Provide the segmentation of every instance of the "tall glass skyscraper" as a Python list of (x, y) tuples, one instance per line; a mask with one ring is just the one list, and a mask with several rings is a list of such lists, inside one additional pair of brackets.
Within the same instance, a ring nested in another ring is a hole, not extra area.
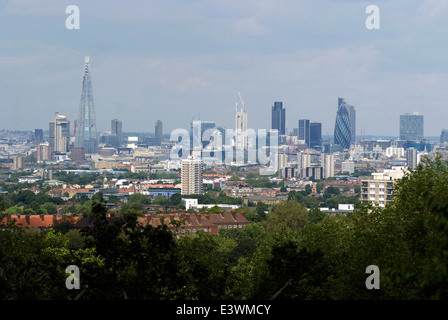
[(338, 98), (338, 110), (337, 112), (334, 133), (334, 143), (339, 145), (345, 149), (349, 149), (352, 141), (351, 135), (350, 116), (347, 106), (343, 98)]
[(274, 102), (274, 106), (272, 106), (272, 124), (271, 128), (273, 129), (277, 129), (278, 131), (278, 135), (285, 135), (286, 131), (285, 120), (285, 108), (283, 108), (283, 106), (282, 102)]
[(298, 122), (298, 139), (300, 140), (304, 140), (307, 146), (310, 147), (311, 147), (310, 142), (310, 120), (304, 119), (299, 119)]
[(400, 115), (400, 140), (413, 141), (421, 141), (424, 137), (424, 121), (423, 116), (418, 113), (411, 114), (407, 113), (404, 115)]
[(162, 142), (163, 138), (163, 124), (161, 120), (157, 120), (155, 123), (155, 137), (157, 140), (157, 144), (160, 146)]
[(82, 85), (82, 90), (79, 111), (75, 136), (75, 147), (80, 148), (84, 148), (84, 152), (87, 154), (94, 154), (98, 152), (98, 141), (96, 125), (94, 104), (92, 86), (90, 70), (89, 57), (85, 57), (85, 62), (84, 73)]
[(310, 123), (310, 147), (313, 148), (317, 146), (322, 146), (322, 123), (318, 122), (314, 122)]
[(111, 119), (111, 132), (117, 136), (118, 138), (118, 146), (121, 147), (122, 143), (122, 121), (121, 121), (117, 119), (113, 119), (112, 121)]

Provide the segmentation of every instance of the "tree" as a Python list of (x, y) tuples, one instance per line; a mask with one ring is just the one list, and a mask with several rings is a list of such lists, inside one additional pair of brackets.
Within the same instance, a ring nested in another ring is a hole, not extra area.
[(308, 214), (307, 209), (292, 199), (287, 201), (284, 201), (278, 204), (275, 210), (271, 213), (269, 215), (267, 219), (264, 223), (267, 231), (271, 232), (290, 231), (297, 231), (301, 229), (306, 223)]
[(54, 203), (48, 202), (45, 203), (41, 205), (41, 207), (44, 210), (46, 210), (47, 214), (53, 214), (57, 213), (57, 207)]
[(17, 215), (22, 213), (22, 209), (16, 206), (12, 206), (14, 207), (11, 207), (6, 210), (6, 214), (9, 215)]

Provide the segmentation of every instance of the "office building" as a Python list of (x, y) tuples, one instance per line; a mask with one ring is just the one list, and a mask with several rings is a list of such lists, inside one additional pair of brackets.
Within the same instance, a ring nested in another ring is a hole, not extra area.
[(38, 146), (42, 141), (43, 143), (43, 129), (35, 129), (33, 134), (32, 135), (32, 141), (34, 146)]
[(312, 148), (321, 147), (322, 145), (322, 123), (315, 122), (311, 122), (313, 123), (310, 123), (310, 143), (309, 147)]
[(183, 159), (181, 166), (181, 195), (198, 194), (203, 194), (203, 162), (198, 159)]
[(443, 129), (440, 136), (440, 143), (444, 143), (448, 142), (448, 131), (447, 129)]
[(69, 152), (70, 128), (70, 122), (67, 117), (56, 112), (53, 120), (49, 122), (49, 143), (51, 152)]
[(119, 137), (115, 134), (114, 133), (105, 131), (100, 134), (98, 140), (99, 145), (101, 145), (105, 147), (112, 147), (117, 148), (121, 146)]
[(80, 148), (84, 148), (86, 154), (96, 154), (98, 151), (98, 141), (96, 123), (94, 103), (90, 68), (89, 57), (85, 57), (85, 61), (84, 72), (82, 84), (82, 91), (81, 96), (75, 136), (75, 147)]
[(400, 125), (399, 134), (400, 140), (411, 141), (421, 141), (424, 137), (424, 120), (423, 116), (418, 113), (411, 114), (407, 113), (400, 116)]
[[(203, 140), (204, 133), (206, 130), (210, 130), (215, 129), (216, 125), (217, 124), (213, 121), (208, 121), (196, 120), (198, 121), (193, 121), (191, 122), (190, 131), (190, 148), (193, 152), (195, 151), (199, 151), (199, 153), (201, 149), (206, 147), (210, 142), (210, 140), (204, 139)], [(201, 154), (196, 154), (197, 157)]]
[(247, 114), (245, 111), (244, 102), (242, 102), (242, 106), (240, 110), (238, 110), (238, 103), (236, 103), (235, 129), (235, 148), (238, 150), (248, 150), (247, 124)]
[(394, 167), (391, 169), (387, 169), (382, 172), (372, 173), (372, 178), (370, 179), (361, 180), (361, 201), (369, 201), (375, 206), (384, 207), (392, 200), (393, 194), (393, 190), (395, 182), (403, 177), (406, 169), (405, 167)]
[(350, 140), (351, 145), (355, 145), (356, 143), (356, 111), (354, 107), (355, 106), (347, 105), (346, 106), (347, 110), (349, 114), (350, 132), (351, 138), (351, 142)]
[(122, 121), (121, 121), (117, 119), (113, 119), (112, 121), (111, 119), (111, 133), (117, 136), (118, 140), (118, 146), (121, 147), (122, 145)]
[(298, 122), (298, 139), (304, 141), (307, 146), (307, 147), (311, 147), (310, 142), (310, 120), (303, 119), (299, 119)]
[(338, 110), (337, 112), (334, 133), (334, 144), (339, 145), (344, 149), (349, 149), (352, 142), (352, 136), (351, 138), (352, 133), (351, 124), (351, 116), (348, 110), (346, 102), (343, 98), (338, 98)]
[(285, 135), (286, 133), (286, 129), (285, 120), (286, 122), (285, 113), (285, 108), (283, 108), (283, 103), (281, 102), (274, 102), (274, 106), (272, 106), (272, 114), (271, 118), (272, 122), (271, 128), (274, 130), (278, 130), (278, 135)]
[(155, 124), (155, 136), (157, 144), (158, 145), (160, 146), (162, 142), (163, 138), (163, 125), (161, 120), (157, 120)]

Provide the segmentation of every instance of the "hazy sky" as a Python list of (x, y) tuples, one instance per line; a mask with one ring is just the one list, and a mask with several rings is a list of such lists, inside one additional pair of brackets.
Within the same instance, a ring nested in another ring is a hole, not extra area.
[[(72, 122), (77, 117), (85, 55), (90, 57), (98, 131), (110, 131), (110, 121), (115, 118), (123, 120), (123, 130), (153, 132), (155, 120), (162, 119), (165, 134), (176, 128), (188, 129), (191, 119), (215, 120), (218, 126), (235, 128), (235, 104), (240, 90), (248, 113), (248, 128), (270, 128), (272, 102), (281, 100), (286, 108), (287, 130), (292, 131), (300, 118), (323, 123), (323, 136), (333, 134), (338, 97), (344, 97), (347, 103), (355, 106), (357, 113), (357, 135), (363, 128), (366, 135), (398, 135), (399, 115), (408, 112), (419, 112), (425, 116), (425, 136), (437, 136), (448, 124), (448, 0), (363, 1), (353, 0), (322, 1), (318, 0), (198, 0), (120, 1), (0, 0), (0, 129), (19, 130), (46, 129), (56, 111), (67, 115)], [(80, 8), (80, 30), (66, 29), (66, 6), (74, 4)], [(380, 8), (380, 30), (368, 30), (364, 24), (368, 16), (365, 11), (371, 3)]]

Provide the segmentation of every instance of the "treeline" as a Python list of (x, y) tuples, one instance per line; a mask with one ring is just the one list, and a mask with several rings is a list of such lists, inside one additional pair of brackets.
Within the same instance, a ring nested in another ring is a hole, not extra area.
[[(381, 299), (446, 299), (448, 291), (446, 268), (448, 261), (448, 164), (439, 158), (432, 162), (424, 160), (414, 172), (406, 176), (397, 183), (393, 201), (384, 209), (361, 204), (359, 209), (348, 216), (322, 214), (318, 209), (308, 210), (294, 199), (278, 204), (267, 216), (263, 206), (251, 213), (257, 221), (241, 229), (221, 229), (219, 236), (200, 232), (176, 239), (166, 226), (157, 228), (138, 226), (136, 210), (126, 209), (113, 222), (106, 219), (106, 207), (99, 201), (93, 201), (91, 207), (94, 224), (90, 229), (60, 233), (54, 231), (40, 232), (29, 229), (17, 229), (0, 232), (0, 299), (146, 299), (150, 300), (173, 299), (287, 299), (291, 300), (308, 299), (348, 300)], [(64, 271), (68, 265), (76, 265), (80, 271), (80, 290), (68, 290), (65, 285), (68, 274)], [(380, 289), (366, 289), (366, 268), (371, 265), (378, 266), (380, 273)]]

